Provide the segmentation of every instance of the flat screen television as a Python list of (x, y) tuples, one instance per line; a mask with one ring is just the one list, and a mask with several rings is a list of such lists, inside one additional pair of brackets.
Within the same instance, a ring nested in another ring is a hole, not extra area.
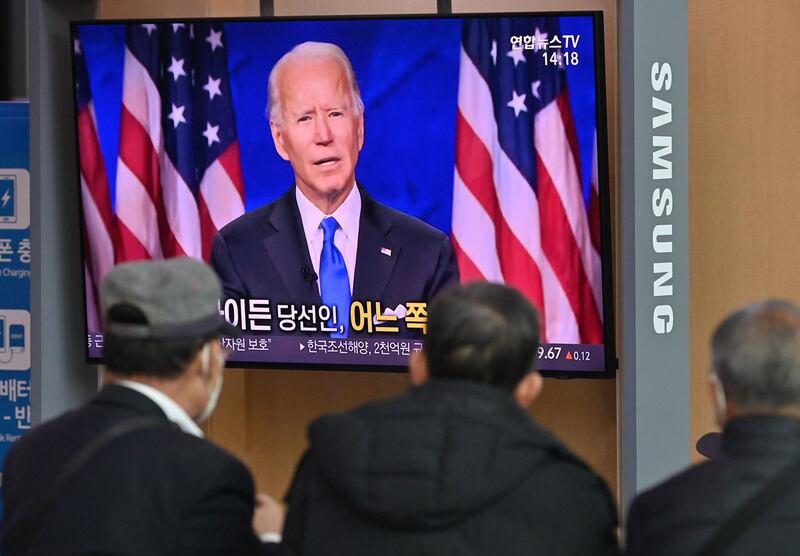
[[(543, 329), (539, 366), (546, 376), (610, 378), (615, 372), (602, 14), (598, 11), (450, 16), (236, 19), (74, 22), (71, 31), (83, 238), (88, 359), (101, 362), (103, 340), (98, 312), (98, 283), (115, 263), (186, 255), (212, 262), (224, 285), (219, 311), (243, 332), (240, 338), (222, 338), (234, 367), (400, 370), (411, 352), (422, 348), (430, 299), (449, 283), (488, 280), (515, 286), (541, 310)], [(275, 76), (272, 105), (268, 108), (268, 80), (274, 65), (292, 50)], [(336, 219), (329, 231), (320, 220), (331, 212)]]

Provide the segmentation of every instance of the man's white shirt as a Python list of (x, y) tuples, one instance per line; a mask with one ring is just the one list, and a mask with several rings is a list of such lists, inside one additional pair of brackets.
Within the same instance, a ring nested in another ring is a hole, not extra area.
[(120, 385), (134, 390), (144, 395), (154, 402), (165, 414), (169, 421), (173, 422), (183, 431), (189, 434), (202, 438), (204, 437), (204, 433), (200, 428), (183, 409), (171, 398), (161, 391), (151, 386), (138, 382), (126, 380), (115, 380), (114, 384)]

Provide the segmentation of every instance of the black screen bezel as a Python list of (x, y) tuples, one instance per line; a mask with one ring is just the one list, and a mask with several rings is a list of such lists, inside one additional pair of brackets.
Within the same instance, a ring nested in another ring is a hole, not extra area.
[[(149, 18), (94, 20), (76, 20), (70, 22), (70, 45), (72, 45), (78, 27), (93, 25), (120, 25), (136, 23), (202, 22), (229, 23), (238, 22), (364, 20), (451, 19), (516, 17), (593, 17), (598, 167), (598, 190), (601, 224), (601, 260), (604, 342), (604, 371), (577, 371), (549, 370), (542, 366), (537, 370), (545, 377), (572, 379), (615, 379), (618, 366), (616, 351), (616, 330), (614, 297), (611, 209), (610, 204), (609, 161), (606, 92), (604, 23), (603, 11), (589, 11), (489, 12), (485, 13), (316, 16), (286, 16), (183, 18)], [(406, 372), (407, 366), (387, 365), (347, 365), (327, 363), (281, 363), (236, 361), (227, 363), (228, 367), (243, 369), (388, 372)], [(75, 180), (81, 232), (80, 248), (82, 265), (85, 260), (86, 236), (81, 187), (77, 115), (76, 70), (73, 56), (71, 56), (76, 175)], [(85, 272), (81, 272), (83, 307), (83, 330), (88, 335), (88, 325)], [(104, 364), (103, 357), (91, 357), (87, 344), (85, 354), (87, 363)], [(545, 360), (540, 360), (540, 365), (547, 365)]]

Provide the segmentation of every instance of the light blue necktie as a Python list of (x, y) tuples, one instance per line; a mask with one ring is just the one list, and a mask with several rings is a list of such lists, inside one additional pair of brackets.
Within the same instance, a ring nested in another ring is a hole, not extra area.
[[(321, 225), (323, 232), (323, 245), (320, 260), (320, 285), (321, 297), (323, 305), (337, 308), (337, 332), (330, 333), (333, 338), (347, 338), (349, 327), (351, 295), (347, 270), (344, 259), (340, 251), (334, 244), (334, 236), (339, 225), (336, 219), (332, 217), (327, 217), (322, 220)], [(333, 320), (328, 322), (329, 327), (334, 325)], [(342, 333), (338, 332), (342, 324), (344, 328)]]

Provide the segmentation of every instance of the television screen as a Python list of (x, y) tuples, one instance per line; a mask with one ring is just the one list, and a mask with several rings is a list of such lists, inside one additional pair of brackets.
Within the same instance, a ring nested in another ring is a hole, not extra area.
[(543, 329), (539, 365), (546, 375), (607, 378), (615, 369), (611, 293), (602, 14), (597, 12), (452, 16), (91, 22), (71, 25), (82, 218), (88, 358), (101, 361), (103, 340), (98, 307), (98, 284), (113, 265), (135, 260), (187, 256), (209, 261), (225, 288), (218, 309), (243, 335), (222, 340), (233, 365), (257, 367), (398, 370), (412, 352), (421, 349), (427, 325), (427, 306), (440, 290), (453, 283), (488, 279), (518, 288), (541, 312)]

